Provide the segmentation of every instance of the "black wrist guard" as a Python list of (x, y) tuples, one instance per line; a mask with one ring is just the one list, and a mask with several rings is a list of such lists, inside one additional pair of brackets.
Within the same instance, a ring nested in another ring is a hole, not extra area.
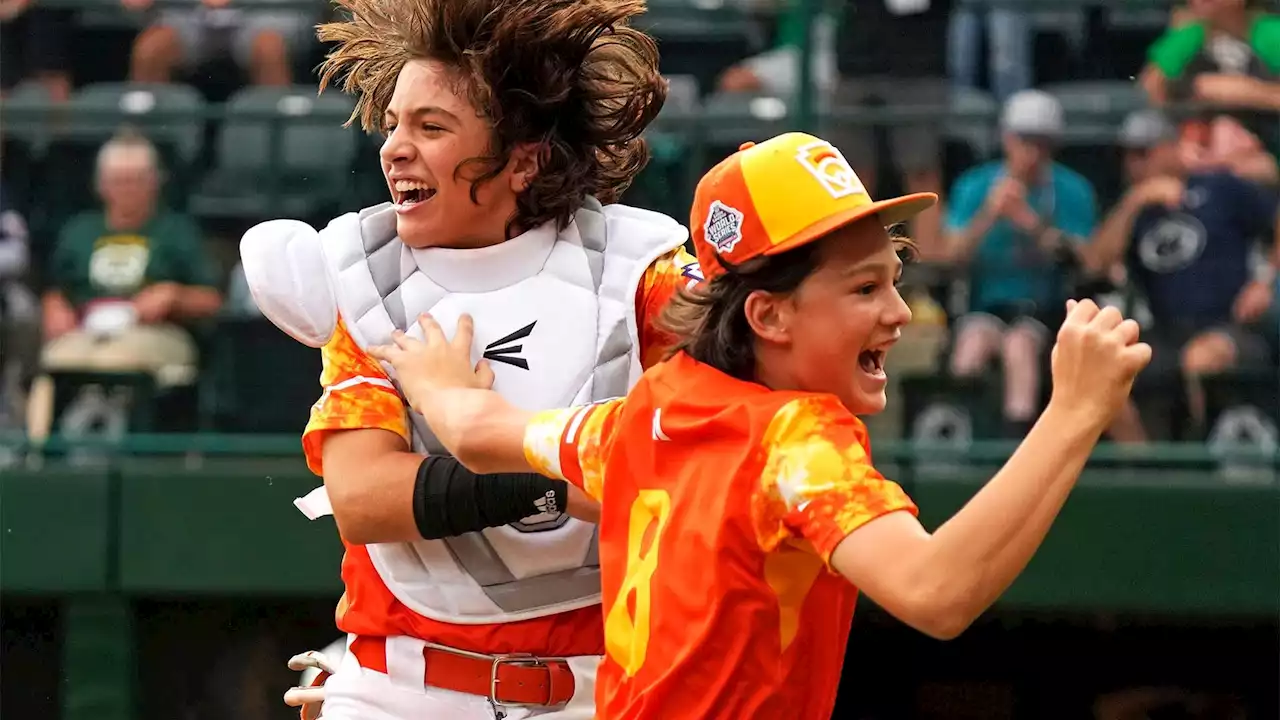
[(419, 467), (413, 497), (414, 520), (423, 539), (439, 539), (513, 523), (530, 516), (545, 512), (564, 512), (567, 507), (568, 485), (565, 481), (551, 479), (534, 473), (506, 473), (478, 475), (468, 470), (454, 458), (447, 456), (428, 456)]

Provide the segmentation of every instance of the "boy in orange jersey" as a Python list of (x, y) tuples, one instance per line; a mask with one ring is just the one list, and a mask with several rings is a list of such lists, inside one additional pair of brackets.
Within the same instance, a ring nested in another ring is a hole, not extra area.
[(837, 149), (812, 136), (792, 133), (743, 149), (714, 168), (698, 186), (691, 225), (707, 283), (673, 301), (666, 324), (680, 338), (670, 359), (648, 370), (627, 397), (565, 410), (528, 413), (513, 409), (487, 389), (465, 323), (450, 343), (431, 317), (422, 318), (426, 342), (395, 336), (395, 344), (372, 350), (397, 368), (407, 397), (461, 462), (479, 471), (525, 468), (568, 480), (601, 501), (601, 557), (607, 651), (597, 677), (597, 717), (605, 719), (828, 718), (832, 710), (858, 588), (899, 619), (937, 638), (954, 638), (1005, 590), (1037, 549), (1100, 435), (1150, 356), (1134, 322), (1086, 301), (1071, 304), (1053, 355), (1054, 395), (1049, 407), (1003, 470), (956, 515), (930, 535), (917, 521), (912, 501), (872, 466), (867, 431), (856, 416), (885, 408), (883, 357), (911, 316), (896, 288), (902, 247), (884, 228), (936, 202), (926, 193), (874, 203)]

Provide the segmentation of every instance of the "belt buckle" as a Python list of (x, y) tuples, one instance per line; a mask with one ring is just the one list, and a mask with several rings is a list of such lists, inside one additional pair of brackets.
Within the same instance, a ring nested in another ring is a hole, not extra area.
[(502, 707), (543, 707), (550, 706), (554, 691), (550, 679), (550, 671), (548, 667), (547, 699), (545, 703), (504, 703), (498, 699), (499, 671), (502, 665), (506, 665), (530, 667), (547, 667), (549, 662), (564, 660), (560, 658), (544, 658), (526, 653), (512, 653), (492, 656), (490, 684), (488, 700), (495, 709)]

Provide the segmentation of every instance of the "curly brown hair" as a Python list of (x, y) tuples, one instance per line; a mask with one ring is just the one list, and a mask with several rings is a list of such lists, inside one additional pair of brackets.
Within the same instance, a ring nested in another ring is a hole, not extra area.
[(649, 159), (642, 133), (662, 109), (668, 88), (659, 72), (657, 46), (652, 38), (626, 24), (646, 8), (645, 0), (335, 0), (350, 18), (317, 26), (320, 41), (337, 44), (321, 66), (320, 90), (332, 83), (358, 99), (348, 125), (358, 120), (366, 132), (380, 131), (400, 71), (411, 59), (435, 60), (457, 71), (458, 88), (494, 130), (488, 154), (464, 162), (478, 166), (470, 197), (476, 202), (478, 185), (496, 177), (506, 165), (515, 146), (533, 143), (539, 150), (539, 172), (519, 198), (512, 224), (529, 228), (554, 220), (563, 229), (588, 194), (605, 203), (615, 202)]

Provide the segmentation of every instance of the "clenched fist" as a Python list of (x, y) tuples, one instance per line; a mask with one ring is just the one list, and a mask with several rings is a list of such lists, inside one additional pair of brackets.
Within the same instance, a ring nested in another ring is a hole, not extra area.
[(1150, 362), (1152, 351), (1148, 345), (1139, 341), (1139, 326), (1134, 320), (1125, 318), (1115, 307), (1100, 308), (1091, 300), (1068, 301), (1068, 314), (1060, 329), (1052, 353), (1052, 374), (1053, 386), (1051, 403), (1101, 430), (1109, 425), (1116, 412), (1125, 404), (1136, 376)]

